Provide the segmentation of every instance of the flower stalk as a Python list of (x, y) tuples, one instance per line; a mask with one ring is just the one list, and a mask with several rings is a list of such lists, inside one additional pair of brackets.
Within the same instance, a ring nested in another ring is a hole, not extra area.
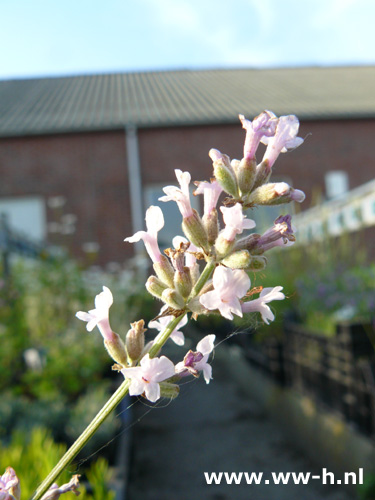
[(104, 421), (119, 404), (127, 394), (130, 386), (130, 381), (126, 379), (102, 408), (83, 432), (64, 455), (55, 467), (37, 489), (31, 500), (39, 500), (63, 471), (74, 459), (97, 430)]

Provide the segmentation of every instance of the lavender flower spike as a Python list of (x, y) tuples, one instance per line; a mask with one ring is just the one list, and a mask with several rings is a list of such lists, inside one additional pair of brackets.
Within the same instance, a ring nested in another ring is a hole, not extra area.
[(162, 211), (159, 206), (150, 206), (146, 212), (146, 222), (147, 232), (143, 231), (139, 231), (135, 233), (132, 237), (127, 237), (124, 241), (132, 243), (139, 241), (141, 239), (143, 240), (147, 251), (151, 259), (155, 263), (159, 263), (162, 259), (162, 255), (159, 248), (157, 240), (157, 234), (164, 226), (164, 219)]
[(79, 484), (79, 475), (74, 475), (70, 481), (60, 487), (55, 483), (51, 487), (42, 498), (41, 500), (58, 500), (61, 495), (68, 492), (73, 492), (76, 496), (80, 495), (80, 491), (78, 490)]
[(167, 196), (160, 197), (159, 200), (165, 202), (170, 201), (174, 201), (176, 202), (181, 213), (183, 218), (187, 218), (194, 214), (191, 206), (190, 199), (189, 185), (191, 180), (191, 176), (189, 172), (183, 172), (176, 168), (175, 173), (178, 181), (180, 185), (180, 189), (175, 186), (167, 186), (163, 188), (163, 190)]
[(131, 379), (131, 382), (129, 390), (129, 395), (140, 395), (144, 393), (147, 399), (152, 402), (157, 401), (161, 396), (159, 383), (174, 376), (175, 372), (175, 366), (167, 357), (163, 356), (159, 358), (150, 358), (148, 353), (141, 359), (140, 366), (121, 369), (122, 374), (127, 378)]
[(263, 112), (252, 121), (245, 119), (244, 115), (239, 115), (242, 126), (246, 131), (246, 137), (244, 145), (244, 158), (251, 160), (255, 157), (255, 153), (263, 136), (269, 137), (275, 134), (277, 119), (276, 115), (272, 112), (267, 110)]
[(112, 331), (109, 320), (109, 310), (113, 302), (113, 297), (111, 292), (107, 287), (103, 286), (103, 291), (95, 297), (95, 309), (86, 312), (80, 311), (76, 313), (76, 317), (81, 320), (87, 322), (86, 329), (90, 332), (97, 326), (103, 338), (105, 346), (110, 356), (118, 363), (122, 365), (125, 365), (127, 361), (127, 357), (124, 344), (118, 334)]
[(209, 217), (214, 209), (215, 209), (219, 198), (223, 190), (219, 183), (215, 180), (211, 180), (211, 182), (204, 181), (199, 183), (194, 195), (203, 194), (204, 198), (204, 216)]
[(113, 302), (113, 297), (111, 292), (108, 287), (103, 286), (103, 291), (95, 297), (95, 309), (91, 310), (87, 313), (87, 312), (80, 311), (76, 313), (76, 317), (81, 320), (87, 322), (86, 329), (90, 332), (97, 326), (101, 333), (104, 339), (111, 339), (113, 333), (109, 321), (109, 310)]
[[(164, 330), (168, 324), (173, 318), (173, 316), (163, 316), (156, 320), (150, 321), (147, 327), (156, 329), (160, 332)], [(185, 338), (183, 332), (179, 331), (176, 327), (170, 335), (170, 339), (174, 341), (177, 345), (182, 346), (185, 342)], [(181, 328), (187, 324), (188, 320), (186, 314), (181, 320), (179, 324), (178, 323), (178, 328)], [(161, 315), (169, 306), (165, 305), (159, 310)]]
[(208, 358), (214, 347), (215, 335), (208, 335), (199, 342), (196, 347), (196, 353), (190, 350), (185, 356), (183, 361), (178, 363), (175, 368), (176, 374), (182, 377), (189, 375), (198, 376), (201, 370), (207, 385), (212, 378), (212, 369), (211, 365), (207, 363)]
[(296, 148), (303, 143), (303, 139), (297, 136), (299, 125), (299, 119), (294, 115), (290, 115), (286, 116), (280, 116), (276, 129), (275, 135), (271, 137), (263, 137), (260, 141), (268, 146), (264, 155), (262, 163), (267, 160), (269, 168), (271, 168), (280, 154), (288, 151), (287, 150)]
[(279, 216), (275, 221), (273, 227), (269, 229), (257, 240), (257, 244), (256, 246), (264, 251), (266, 251), (276, 246), (290, 246), (295, 243), (294, 229), (291, 223), (291, 215), (286, 215), (284, 216)]
[(222, 316), (233, 321), (233, 313), (241, 317), (242, 317), (241, 305), (239, 299), (245, 295), (250, 286), (250, 279), (244, 270), (234, 270), (220, 266), (215, 269), (213, 276), (213, 284), (214, 290), (204, 293), (200, 298), (200, 302), (206, 309), (211, 310), (218, 309)]
[(246, 302), (241, 305), (242, 311), (243, 313), (256, 312), (260, 312), (263, 320), (267, 325), (269, 322), (274, 320), (274, 315), (270, 308), (267, 304), (274, 300), (281, 300), (285, 299), (285, 295), (281, 291), (284, 287), (279, 286), (272, 288), (264, 288), (260, 294), (259, 298)]
[(244, 229), (253, 229), (256, 225), (255, 221), (251, 219), (247, 219), (243, 212), (241, 204), (237, 203), (232, 207), (219, 207), (223, 215), (223, 219), (225, 224), (225, 228), (222, 233), (223, 238), (228, 241), (234, 241), (236, 234), (241, 234)]
[(0, 500), (20, 500), (21, 492), (20, 487), (20, 483), (15, 471), (12, 467), (7, 467), (4, 473), (0, 478)]

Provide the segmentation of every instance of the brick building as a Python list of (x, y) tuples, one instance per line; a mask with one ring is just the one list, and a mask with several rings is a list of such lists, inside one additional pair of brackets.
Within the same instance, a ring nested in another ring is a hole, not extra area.
[[(76, 256), (82, 256), (86, 248), (98, 248), (98, 263), (121, 262), (133, 254), (133, 247), (122, 240), (142, 227), (145, 207), (156, 202), (163, 186), (176, 183), (173, 168), (191, 171), (193, 179), (201, 180), (210, 177), (211, 163), (207, 154), (210, 148), (215, 147), (235, 158), (241, 157), (244, 135), (237, 117), (239, 112), (250, 118), (269, 108), (277, 114), (297, 114), (301, 123), (299, 136), (306, 137), (305, 144), (293, 152), (281, 156), (275, 165), (275, 174), (306, 192), (307, 196), (304, 206), (309, 207), (319, 191), (324, 191), (324, 181), (327, 171), (338, 170), (347, 172), (350, 190), (373, 179), (375, 171), (373, 145), (375, 134), (375, 67), (343, 67), (339, 68), (301, 68), (297, 69), (181, 71), (118, 74), (0, 81), (0, 211), (9, 211), (15, 223), (35, 237), (44, 237), (53, 242), (67, 245)], [(175, 220), (174, 203), (161, 204), (167, 220), (165, 238), (166, 244)], [(59, 209), (53, 200), (64, 200)]]

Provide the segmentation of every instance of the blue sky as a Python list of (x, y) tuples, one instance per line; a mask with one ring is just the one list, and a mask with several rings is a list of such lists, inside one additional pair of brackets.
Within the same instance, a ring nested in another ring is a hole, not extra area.
[(241, 67), (267, 67), (321, 65), (375, 64), (375, 39), (373, 26), (375, 19), (375, 2), (371, 0), (107, 0), (67, 0), (56, 2), (49, 0), (0, 0), (0, 78), (25, 77), (123, 71)]

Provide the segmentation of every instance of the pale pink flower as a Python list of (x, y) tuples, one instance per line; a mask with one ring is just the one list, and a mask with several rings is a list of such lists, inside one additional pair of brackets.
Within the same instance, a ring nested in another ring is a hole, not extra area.
[(214, 290), (204, 293), (200, 298), (200, 302), (206, 309), (213, 310), (218, 309), (223, 317), (232, 320), (233, 316), (232, 313), (242, 317), (241, 305), (239, 299), (245, 295), (250, 286), (250, 279), (244, 270), (233, 270), (219, 265), (215, 270), (213, 276), (213, 284)]
[(76, 317), (81, 320), (87, 322), (86, 329), (90, 332), (97, 326), (105, 340), (112, 340), (113, 334), (109, 321), (109, 310), (113, 302), (113, 297), (111, 292), (108, 287), (103, 286), (103, 292), (95, 296), (95, 309), (86, 312), (80, 311), (76, 313)]
[(20, 500), (20, 495), (21, 493), (19, 480), (16, 473), (12, 467), (7, 467), (4, 473), (0, 478), (0, 500)]
[(210, 182), (204, 181), (199, 183), (198, 187), (194, 193), (194, 195), (203, 194), (204, 198), (204, 216), (208, 217), (211, 213), (216, 207), (220, 194), (224, 191), (220, 185), (215, 179)]
[(190, 202), (190, 196), (189, 185), (191, 180), (191, 176), (189, 172), (183, 172), (176, 168), (175, 173), (178, 181), (180, 185), (180, 189), (175, 186), (167, 186), (163, 188), (163, 190), (167, 196), (159, 197), (159, 201), (167, 202), (168, 201), (174, 201), (176, 202), (183, 217), (186, 218), (194, 214)]
[(287, 150), (296, 148), (303, 143), (303, 139), (297, 136), (299, 125), (299, 119), (294, 115), (290, 115), (286, 116), (281, 116), (278, 120), (275, 135), (271, 137), (263, 137), (261, 140), (262, 143), (267, 145), (267, 148), (263, 158), (263, 161), (267, 160), (270, 167), (272, 167), (281, 152), (282, 153), (287, 152)]
[(240, 203), (236, 203), (233, 207), (220, 207), (220, 209), (223, 214), (223, 219), (225, 224), (225, 228), (222, 232), (222, 236), (225, 240), (229, 241), (233, 241), (237, 234), (241, 234), (244, 229), (251, 229), (255, 227), (255, 222), (250, 219), (246, 219), (246, 217), (243, 213), (242, 205)]
[(242, 126), (246, 131), (246, 137), (244, 145), (244, 158), (251, 160), (255, 157), (255, 153), (263, 136), (269, 137), (275, 134), (277, 122), (277, 118), (275, 114), (266, 110), (256, 117), (252, 122), (246, 119), (243, 115), (239, 115)]
[(150, 358), (148, 353), (141, 359), (140, 366), (128, 368), (123, 368), (121, 371), (125, 377), (131, 379), (129, 390), (129, 395), (139, 395), (145, 393), (146, 398), (153, 403), (160, 398), (160, 388), (159, 383), (175, 375), (175, 366), (167, 357), (163, 356), (159, 358)]
[(272, 288), (264, 288), (260, 294), (259, 298), (246, 302), (242, 304), (242, 313), (256, 312), (260, 312), (263, 320), (266, 324), (274, 320), (274, 315), (270, 308), (267, 304), (274, 300), (281, 300), (285, 299), (285, 295), (281, 291), (284, 287), (279, 286)]
[(214, 347), (215, 335), (208, 335), (199, 342), (196, 347), (196, 352), (190, 351), (185, 355), (184, 360), (176, 364), (176, 374), (182, 377), (192, 374), (190, 375), (198, 376), (199, 372), (203, 372), (203, 375), (206, 382), (208, 384), (212, 378), (212, 367), (207, 361), (211, 352), (212, 352)]
[(221, 159), (225, 159), (223, 158), (227, 155), (225, 155), (218, 150), (213, 148), (208, 152), (209, 156), (213, 162), (217, 161)]
[(160, 207), (156, 206), (150, 206), (146, 212), (146, 223), (147, 231), (139, 231), (135, 233), (132, 237), (127, 237), (124, 241), (132, 243), (140, 241), (142, 239), (144, 242), (147, 251), (151, 259), (154, 263), (158, 263), (161, 261), (162, 255), (159, 248), (157, 238), (157, 234), (164, 226), (164, 219), (162, 211)]
[[(166, 328), (169, 323), (174, 317), (171, 315), (167, 316), (163, 316), (159, 318), (148, 323), (148, 327), (156, 329), (161, 332)], [(170, 337), (177, 345), (182, 346), (185, 342), (185, 338), (183, 332), (179, 331), (176, 327), (171, 334)], [(186, 314), (181, 320), (177, 327), (181, 328), (187, 324), (188, 319)], [(162, 314), (169, 307), (165, 304), (161, 309), (159, 314)]]
[(61, 495), (68, 492), (73, 492), (77, 496), (81, 494), (78, 490), (79, 484), (79, 475), (74, 475), (70, 481), (60, 487), (55, 483), (51, 487), (43, 496), (41, 500), (58, 500)]
[(291, 189), (291, 191), (290, 195), (291, 201), (296, 201), (294, 202), (302, 203), (305, 199), (305, 194), (303, 191), (296, 189)]
[(292, 246), (296, 243), (295, 242), (294, 240), (289, 240), (283, 237), (280, 237), (280, 238), (274, 241), (267, 244), (262, 245), (262, 248), (264, 252), (265, 252), (275, 247), (287, 247)]

